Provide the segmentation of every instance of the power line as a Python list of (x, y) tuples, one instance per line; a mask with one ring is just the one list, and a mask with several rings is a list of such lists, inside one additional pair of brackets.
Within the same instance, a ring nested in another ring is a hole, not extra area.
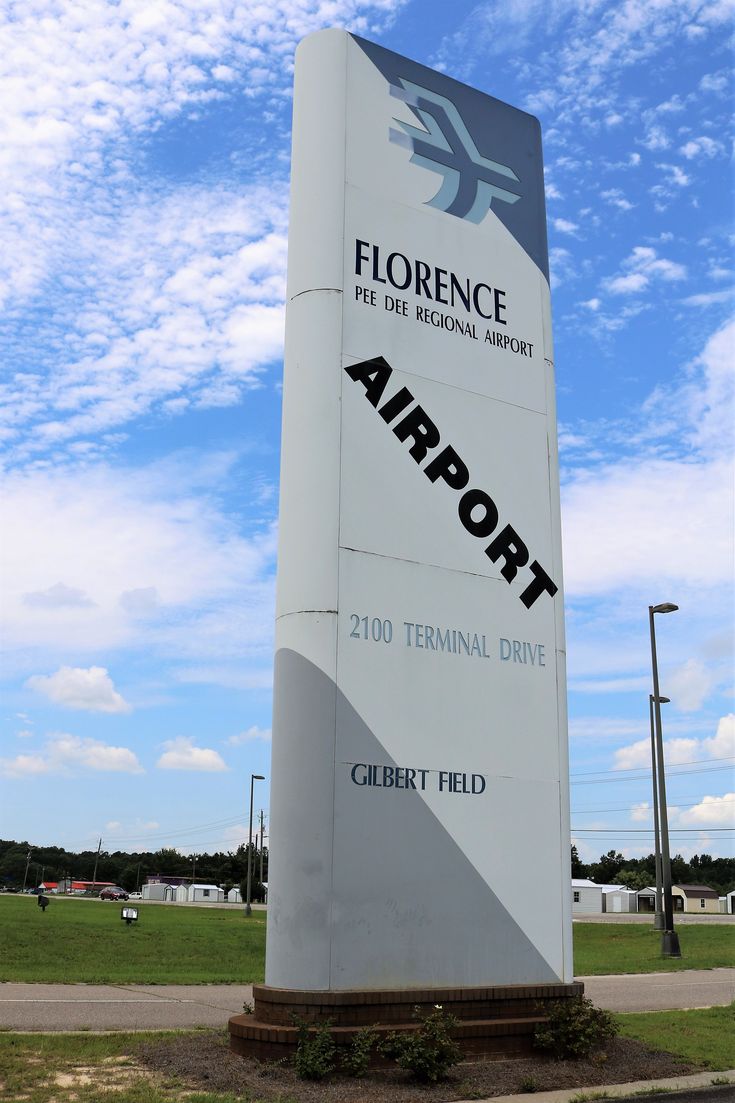
[[(572, 786), (592, 784), (608, 784), (633, 781), (650, 781), (651, 775), (650, 769), (629, 777), (617, 776), (607, 776), (583, 781), (571, 782)], [(707, 768), (696, 770), (679, 770), (674, 767), (666, 766), (667, 778), (673, 778), (681, 776), (698, 775), (713, 772), (727, 771), (732, 772), (733, 766), (723, 766)]]
[[(570, 813), (574, 815), (583, 814), (598, 814), (632, 811), (635, 806), (621, 806), (623, 807), (599, 809), (572, 809)], [(701, 797), (700, 799), (691, 804), (676, 803), (678, 808), (689, 808), (696, 807), (702, 803)], [(727, 804), (734, 804), (735, 800), (726, 800), (717, 798), (717, 807)]]
[[(642, 768), (640, 767), (606, 771), (602, 770), (571, 773), (569, 777), (579, 777), (613, 773), (618, 774), (636, 772)], [(735, 762), (735, 756), (725, 756), (716, 758), (710, 758), (702, 760), (692, 760), (672, 765), (678, 766), (687, 765), (708, 764), (714, 762), (721, 762), (730, 761)]]

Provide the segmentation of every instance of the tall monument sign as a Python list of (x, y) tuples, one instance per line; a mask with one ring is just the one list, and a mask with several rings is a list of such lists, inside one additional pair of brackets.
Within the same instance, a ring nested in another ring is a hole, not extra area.
[[(384, 1023), (385, 992), (411, 1006), (432, 994), (522, 986), (540, 996), (573, 994), (572, 975), (564, 628), (552, 342), (540, 129), (535, 117), (341, 30), (312, 34), (299, 45), (296, 68), (284, 399), (271, 800), (271, 854), (265, 987), (256, 988), (256, 1013), (238, 1034), (231, 1023), (233, 1048), (270, 1052), (265, 1021), (278, 1022), (274, 1006), (334, 1009), (382, 998)], [(479, 1016), (456, 1005), (461, 1018)]]

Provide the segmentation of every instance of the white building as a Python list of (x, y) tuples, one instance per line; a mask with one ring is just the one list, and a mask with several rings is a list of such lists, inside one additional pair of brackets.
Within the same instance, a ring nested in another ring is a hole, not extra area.
[(637, 912), (638, 893), (634, 890), (628, 889), (620, 885), (603, 885), (602, 890), (602, 911), (606, 913), (626, 913)]
[(235, 886), (230, 889), (227, 895), (227, 902), (239, 904), (242, 903), (242, 898), (239, 886)]
[(176, 903), (186, 903), (189, 899), (189, 886), (183, 883), (176, 887), (174, 899)]
[(189, 887), (188, 902), (205, 902), (212, 903), (223, 902), (225, 897), (224, 890), (215, 885), (207, 884), (193, 884)]
[(175, 890), (173, 886), (162, 882), (146, 883), (142, 886), (142, 899), (156, 901), (173, 901)]
[(585, 914), (600, 914), (602, 910), (602, 887), (587, 879), (576, 879), (572, 878), (572, 915)]

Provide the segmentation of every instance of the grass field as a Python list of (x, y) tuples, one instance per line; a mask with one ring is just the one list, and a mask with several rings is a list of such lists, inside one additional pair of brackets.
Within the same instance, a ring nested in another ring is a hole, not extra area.
[(115, 983), (250, 983), (264, 980), (265, 913), (257, 910), (246, 920), (241, 906), (230, 910), (138, 904), (139, 921), (128, 927), (120, 918), (120, 904), (95, 900), (53, 900), (44, 914), (33, 896), (0, 895), (0, 981)]
[[(252, 983), (264, 980), (265, 912), (257, 911), (245, 920), (242, 907), (208, 909), (139, 903), (139, 922), (129, 927), (120, 920), (120, 905), (93, 900), (53, 899), (45, 914), (36, 906), (35, 897), (1, 894), (0, 899), (0, 981), (116, 983)], [(575, 974), (580, 976), (622, 973), (638, 973), (721, 967), (735, 965), (735, 925), (682, 925), (679, 929), (682, 959), (661, 959), (659, 935), (648, 926), (574, 923)]]
[(735, 1068), (735, 1003), (727, 1007), (717, 1007), (688, 1011), (675, 1011), (625, 1014), (616, 1016), (622, 1035), (637, 1039), (652, 1048), (676, 1054), (688, 1060), (695, 1061), (712, 1070), (726, 1071)]
[(662, 958), (660, 954), (661, 934), (647, 924), (619, 924), (575, 923), (573, 927), (574, 937), (574, 968), (576, 976), (672, 971), (735, 966), (735, 924), (709, 925), (683, 924), (679, 926), (678, 933), (682, 955), (680, 959)]

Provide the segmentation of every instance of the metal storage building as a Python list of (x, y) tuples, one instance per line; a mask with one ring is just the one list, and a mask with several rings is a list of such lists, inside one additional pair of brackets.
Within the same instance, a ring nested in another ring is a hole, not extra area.
[(600, 914), (602, 910), (602, 887), (587, 879), (572, 879), (572, 915), (583, 914)]

